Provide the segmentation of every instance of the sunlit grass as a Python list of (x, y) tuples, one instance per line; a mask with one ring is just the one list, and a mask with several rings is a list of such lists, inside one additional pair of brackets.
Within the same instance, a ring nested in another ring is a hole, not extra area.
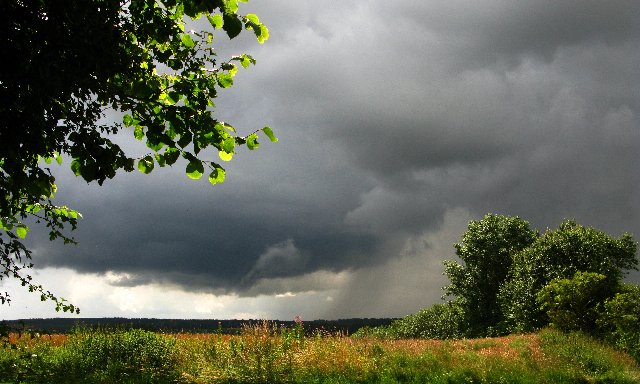
[[(69, 335), (12, 335), (12, 344), (0, 348), (0, 382), (141, 383), (430, 383), (640, 383), (640, 369), (633, 359), (586, 336), (546, 330), (536, 334), (480, 339), (439, 341), (433, 340), (387, 340), (372, 338), (356, 339), (339, 334), (321, 333), (305, 337), (302, 327), (286, 328), (265, 321), (244, 326), (241, 335), (233, 336), (218, 334), (160, 334), (142, 331), (106, 331), (84, 331)], [(91, 353), (91, 347), (102, 352)]]

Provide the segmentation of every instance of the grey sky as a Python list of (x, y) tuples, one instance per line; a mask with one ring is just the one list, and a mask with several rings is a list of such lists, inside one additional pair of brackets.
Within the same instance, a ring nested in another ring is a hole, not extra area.
[[(216, 187), (186, 178), (182, 165), (148, 174), (122, 174), (100, 188), (73, 178), (66, 169), (59, 172), (59, 199), (84, 213), (75, 247), (53, 245), (32, 235), (38, 266), (47, 267), (47, 279), (61, 266), (116, 288), (154, 287), (148, 297), (168, 291), (205, 293), (215, 309), (215, 297), (232, 297), (255, 313), (274, 318), (291, 316), (291, 305), (315, 318), (402, 316), (438, 301), (443, 283), (441, 260), (454, 257), (452, 243), (458, 239), (469, 220), (491, 212), (521, 216), (543, 231), (568, 217), (617, 235), (627, 231), (640, 237), (640, 24), (640, 1), (362, 1), (358, 2), (254, 0), (240, 8), (244, 13), (257, 13), (270, 30), (270, 39), (261, 47), (248, 35), (226, 43), (220, 35), (220, 56), (248, 52), (258, 60), (257, 66), (237, 74), (235, 87), (220, 93), (219, 116), (246, 133), (270, 124), (281, 140), (275, 144), (263, 139), (257, 152), (241, 151), (228, 166), (227, 182)], [(179, 309), (164, 311), (142, 305), (136, 316), (155, 315), (196, 317)], [(202, 312), (214, 317), (243, 313), (237, 312)], [(125, 309), (113, 316), (130, 315)], [(7, 316), (20, 316), (15, 308)]]

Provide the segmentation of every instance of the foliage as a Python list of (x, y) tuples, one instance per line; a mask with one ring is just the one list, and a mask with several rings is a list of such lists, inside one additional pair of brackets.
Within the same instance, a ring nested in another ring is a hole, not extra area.
[(175, 382), (176, 377), (175, 340), (156, 333), (134, 329), (129, 331), (119, 330), (79, 330), (69, 336), (67, 342), (60, 346), (55, 346), (44, 341), (35, 343), (33, 339), (23, 343), (17, 342), (13, 345), (13, 350), (9, 351), (8, 356), (13, 358), (10, 365), (7, 360), (0, 364), (0, 379), (10, 379), (16, 382), (96, 383), (166, 383)]
[(414, 338), (437, 339), (453, 339), (466, 337), (468, 333), (468, 327), (463, 307), (457, 301), (440, 304), (435, 304), (414, 314), (409, 315), (402, 319), (396, 321), (389, 326), (389, 334), (396, 338)]
[(596, 273), (579, 271), (570, 279), (554, 279), (537, 293), (537, 300), (542, 311), (546, 313), (551, 321), (551, 325), (565, 332), (578, 331), (589, 333), (597, 330), (597, 322), (601, 308), (606, 299), (613, 295), (617, 287), (604, 275)]
[[(225, 180), (225, 169), (218, 161), (205, 159), (206, 149), (217, 152), (221, 161), (229, 161), (240, 146), (256, 149), (260, 130), (272, 141), (278, 140), (267, 126), (245, 136), (238, 135), (233, 127), (213, 116), (218, 89), (231, 87), (239, 66), (246, 68), (256, 60), (245, 54), (218, 62), (212, 45), (214, 29), (221, 29), (232, 39), (244, 29), (252, 31), (261, 44), (268, 38), (268, 31), (255, 14), (239, 15), (238, 0), (73, 0), (65, 1), (25, 0), (9, 2), (3, 6), (0, 27), (2, 52), (9, 58), (0, 73), (0, 178), (0, 277), (16, 278), (31, 291), (40, 292), (42, 300), (53, 299), (57, 310), (74, 311), (78, 309), (35, 284), (27, 273), (31, 252), (22, 242), (29, 229), (26, 220), (30, 218), (47, 226), (51, 240), (61, 237), (66, 243), (75, 241), (62, 233), (66, 225), (75, 228), (79, 214), (70, 208), (55, 206), (52, 201), (57, 187), (49, 167), (53, 160), (60, 164), (65, 156), (71, 158), (70, 166), (73, 172), (88, 182), (97, 181), (100, 185), (121, 170), (129, 172), (137, 169), (146, 175), (155, 168), (175, 164), (181, 157), (186, 162), (185, 172), (189, 178), (197, 179), (206, 174), (213, 185)], [(120, 131), (126, 131), (145, 143), (149, 150), (147, 154), (127, 154), (111, 138)], [(211, 27), (205, 30), (187, 30), (188, 20), (207, 19)], [(106, 123), (105, 112), (121, 116), (121, 122)], [(8, 293), (0, 293), (0, 304), (10, 301)]]
[(597, 321), (600, 328), (604, 333), (604, 338), (613, 344), (628, 352), (640, 362), (640, 285), (630, 284), (624, 284), (619, 291), (615, 295), (604, 302), (604, 307)]
[[(639, 317), (634, 305), (640, 302), (628, 288), (625, 293), (612, 298), (620, 287), (622, 278), (628, 269), (637, 269), (636, 244), (631, 235), (625, 234), (616, 238), (595, 229), (582, 226), (571, 220), (563, 221), (556, 230), (549, 230), (541, 236), (520, 218), (488, 214), (481, 220), (470, 222), (461, 242), (453, 245), (463, 264), (453, 261), (445, 261), (445, 272), (451, 283), (443, 288), (447, 294), (457, 296), (454, 301), (433, 306), (394, 322), (390, 327), (364, 330), (358, 335), (393, 338), (450, 338), (488, 336), (513, 332), (528, 332), (545, 327), (551, 320), (555, 326), (565, 331), (580, 330), (596, 334), (599, 330), (609, 335), (609, 339), (622, 346), (637, 343), (639, 332), (623, 333), (622, 329), (637, 329), (640, 325), (628, 326), (628, 322), (636, 322)], [(606, 315), (601, 314), (603, 307), (607, 309)]]
[(152, 332), (134, 329), (126, 331), (81, 331), (74, 336), (69, 343), (69, 361), (67, 365), (67, 369), (74, 372), (77, 377), (84, 377), (85, 382), (110, 382), (115, 378), (128, 378), (130, 382), (154, 382), (160, 379), (170, 381), (174, 375), (170, 373), (174, 370), (176, 362), (174, 355), (175, 340)]
[(608, 286), (618, 285), (627, 269), (637, 269), (636, 244), (631, 236), (626, 234), (616, 238), (595, 229), (581, 226), (574, 221), (563, 221), (556, 230), (548, 230), (530, 246), (516, 254), (507, 281), (501, 286), (498, 298), (502, 307), (505, 320), (505, 328), (510, 332), (530, 331), (548, 325), (549, 319), (545, 312), (540, 309), (536, 300), (538, 291), (554, 279), (572, 278), (577, 271), (598, 273), (606, 276)]
[(460, 243), (454, 244), (456, 255), (461, 259), (462, 265), (455, 261), (445, 261), (445, 275), (450, 279), (450, 284), (445, 287), (446, 295), (455, 295), (467, 317), (467, 321), (470, 326), (469, 335), (484, 335), (494, 333), (490, 330), (497, 325), (502, 319), (501, 309), (497, 302), (497, 297), (500, 287), (507, 277), (514, 254), (522, 250), (534, 242), (537, 236), (536, 232), (530, 228), (529, 223), (519, 218), (492, 214), (487, 214), (482, 220), (470, 221)]

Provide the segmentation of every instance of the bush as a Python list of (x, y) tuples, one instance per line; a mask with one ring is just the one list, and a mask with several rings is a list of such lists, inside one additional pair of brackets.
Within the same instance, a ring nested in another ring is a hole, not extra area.
[(464, 313), (464, 310), (459, 302), (450, 302), (443, 304), (436, 304), (392, 323), (390, 327), (390, 333), (400, 338), (452, 339), (465, 337), (467, 329)]
[(171, 382), (175, 377), (175, 370), (176, 362), (174, 356), (175, 340), (156, 333), (137, 329), (125, 331), (121, 330), (111, 331), (79, 331), (71, 337), (66, 349), (65, 370), (68, 375), (83, 379), (79, 382), (106, 383), (116, 379), (122, 382), (142, 383), (147, 382)]
[(351, 335), (354, 338), (366, 338), (389, 339), (395, 339), (399, 338), (396, 331), (389, 325), (384, 326), (379, 326), (375, 327), (365, 326), (359, 329)]
[(604, 308), (597, 321), (598, 326), (603, 330), (605, 339), (611, 343), (623, 349), (633, 356), (636, 360), (640, 361), (640, 285), (630, 284), (624, 284), (619, 292), (609, 299), (604, 302)]
[(589, 272), (577, 272), (572, 279), (555, 279), (538, 292), (537, 299), (542, 311), (546, 312), (551, 321), (551, 325), (565, 332), (578, 331), (593, 333), (597, 331), (596, 322), (599, 316), (599, 311), (606, 299), (612, 296), (616, 287), (611, 281), (601, 274)]

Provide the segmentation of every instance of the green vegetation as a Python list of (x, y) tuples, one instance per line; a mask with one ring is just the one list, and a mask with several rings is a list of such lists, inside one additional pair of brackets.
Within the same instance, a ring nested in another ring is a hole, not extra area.
[(465, 326), (466, 322), (464, 309), (460, 306), (458, 302), (450, 302), (443, 304), (436, 304), (430, 307), (408, 316), (399, 321), (396, 321), (389, 326), (369, 329), (360, 329), (356, 336), (366, 335), (370, 336), (404, 338), (443, 339), (457, 339), (465, 337), (467, 330)]
[(268, 321), (245, 326), (241, 335), (233, 336), (218, 334), (187, 334), (167, 335), (138, 330), (118, 331), (77, 331), (67, 336), (40, 336), (15, 338), (0, 350), (0, 382), (14, 383), (254, 383), (637, 383), (640, 379), (640, 367), (633, 359), (582, 333), (567, 334), (549, 329), (533, 334), (486, 339), (438, 341), (432, 340), (383, 340), (372, 338), (351, 338), (335, 334), (318, 334), (305, 338), (301, 326), (281, 329)]
[(603, 338), (612, 344), (628, 352), (640, 362), (640, 286), (631, 284), (624, 284), (615, 295), (604, 302), (598, 318), (596, 321)]
[(538, 292), (537, 300), (541, 310), (547, 314), (553, 326), (564, 331), (578, 331), (589, 332), (597, 328), (596, 322), (603, 303), (613, 294), (616, 287), (612, 285), (605, 275), (589, 272), (577, 272), (572, 279), (554, 279)]
[(495, 327), (503, 321), (503, 314), (498, 298), (499, 291), (508, 277), (513, 261), (513, 255), (531, 245), (536, 239), (537, 233), (529, 227), (529, 223), (517, 217), (508, 217), (489, 214), (484, 219), (477, 221), (471, 221), (466, 232), (462, 236), (462, 242), (453, 245), (462, 264), (455, 261), (445, 261), (445, 275), (450, 279), (450, 284), (444, 287), (447, 295), (456, 297), (458, 303), (465, 315), (466, 327), (466, 337), (483, 336), (496, 333)]
[(548, 230), (530, 246), (512, 255), (513, 259), (508, 279), (501, 285), (498, 299), (501, 305), (505, 320), (502, 328), (507, 332), (527, 332), (543, 327), (549, 323), (549, 317), (540, 307), (537, 301), (538, 292), (554, 279), (571, 279), (578, 272), (590, 272), (604, 275), (610, 286), (619, 286), (626, 271), (632, 269), (637, 269), (638, 261), (636, 253), (637, 245), (628, 233), (616, 238), (595, 229), (581, 226), (574, 221), (569, 220), (564, 222), (555, 230)]
[[(56, 310), (78, 312), (77, 308), (33, 282), (29, 273), (31, 252), (22, 242), (29, 232), (28, 221), (45, 225), (51, 240), (62, 238), (66, 244), (75, 241), (64, 232), (66, 226), (75, 229), (80, 214), (71, 208), (53, 205), (53, 198), (57, 188), (49, 166), (54, 161), (61, 165), (64, 158), (70, 158), (70, 170), (88, 182), (97, 181), (100, 185), (119, 171), (149, 173), (156, 167), (170, 166), (183, 159), (186, 175), (193, 180), (208, 174), (209, 183), (216, 184), (225, 181), (225, 169), (218, 161), (229, 161), (240, 147), (245, 146), (251, 150), (258, 148), (259, 132), (271, 141), (278, 141), (268, 126), (241, 136), (230, 124), (218, 120), (214, 114), (215, 99), (219, 90), (231, 87), (239, 67), (246, 68), (256, 62), (250, 55), (242, 54), (219, 62), (213, 47), (214, 32), (221, 30), (231, 39), (247, 29), (262, 43), (268, 38), (268, 31), (255, 14), (239, 15), (238, 0), (97, 0), (56, 2), (41, 0), (7, 2), (2, 8), (4, 22), (0, 24), (2, 53), (11, 58), (0, 71), (0, 95), (3, 102), (0, 112), (0, 267), (0, 278), (15, 278), (30, 291), (39, 293), (42, 300), (54, 300)], [(122, 131), (146, 144), (148, 153), (126, 154), (113, 139), (114, 134)], [(0, 292), (0, 305), (10, 301), (9, 293)], [(106, 111), (121, 120), (113, 122), (106, 118)], [(204, 25), (208, 19), (210, 26), (200, 30), (187, 29)], [(194, 23), (201, 18), (205, 23)]]
[(383, 327), (362, 329), (356, 335), (383, 338), (423, 338), (444, 339), (482, 337), (535, 331), (550, 326), (565, 332), (579, 331), (605, 341), (629, 353), (640, 361), (640, 286), (621, 282), (624, 275), (629, 269), (637, 269), (637, 245), (631, 236), (626, 234), (616, 238), (595, 229), (584, 227), (571, 220), (564, 221), (556, 230), (548, 230), (542, 235), (531, 229), (527, 222), (519, 218), (488, 214), (482, 220), (471, 221), (459, 244), (454, 245), (461, 262), (445, 261), (445, 273), (452, 282), (443, 288), (454, 299), (443, 304), (436, 304)]

